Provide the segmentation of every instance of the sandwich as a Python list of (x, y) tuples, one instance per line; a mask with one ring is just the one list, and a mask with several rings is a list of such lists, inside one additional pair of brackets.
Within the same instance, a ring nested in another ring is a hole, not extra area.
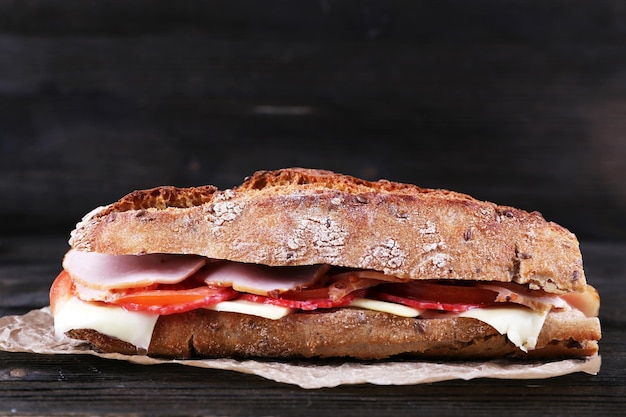
[(398, 358), (458, 360), (510, 359), (515, 361), (589, 358), (597, 354), (601, 335), (598, 292), (586, 282), (579, 242), (573, 233), (533, 212), (479, 200), (462, 193), (382, 180), (369, 181), (325, 170), (294, 168), (255, 172), (240, 185), (223, 191), (212, 185), (184, 188), (165, 186), (133, 192), (84, 216), (70, 235), (70, 247), (63, 259), (63, 268), (49, 290), (56, 335), (86, 341), (95, 351), (167, 358), (235, 358), (380, 360)]

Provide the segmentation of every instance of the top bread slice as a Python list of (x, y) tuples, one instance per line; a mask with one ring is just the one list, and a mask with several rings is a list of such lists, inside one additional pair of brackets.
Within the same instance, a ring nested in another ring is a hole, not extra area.
[(177, 253), (202, 255), (211, 258), (275, 266), (323, 264), (380, 271), (397, 277), (411, 279), (448, 279), (514, 282), (555, 293), (584, 291), (586, 284), (579, 244), (575, 235), (563, 227), (545, 220), (541, 214), (478, 200), (464, 194), (381, 180), (372, 182), (328, 171), (298, 168), (271, 171), (258, 171), (234, 189), (220, 190), (213, 186), (190, 188), (162, 187), (132, 192), (115, 203), (97, 209), (85, 216), (72, 233), (70, 243), (74, 249), (112, 254)]

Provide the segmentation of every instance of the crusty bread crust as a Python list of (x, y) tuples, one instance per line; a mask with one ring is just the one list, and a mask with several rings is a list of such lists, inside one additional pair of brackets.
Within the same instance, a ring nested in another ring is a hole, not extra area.
[(590, 356), (598, 352), (597, 340), (601, 337), (598, 318), (588, 318), (573, 312), (550, 312), (539, 336), (537, 349), (524, 353), (490, 326), (472, 318), (449, 318), (433, 319), (405, 318), (367, 310), (343, 308), (335, 310), (295, 313), (278, 320), (272, 320), (234, 313), (217, 312), (201, 309), (185, 313), (159, 317), (148, 352), (140, 352), (133, 345), (99, 333), (95, 330), (79, 329), (69, 332), (71, 337), (89, 341), (98, 351), (130, 354), (145, 353), (157, 357), (193, 358), (198, 357), (267, 357), (276, 358), (349, 357), (360, 359), (383, 359), (397, 355), (426, 358), (443, 357), (447, 359), (526, 358), (557, 359)]
[(477, 200), (467, 195), (449, 191), (429, 189), (383, 180), (372, 182), (327, 171), (294, 168), (275, 171), (259, 171), (237, 188), (221, 191), (212, 186), (193, 188), (164, 187), (134, 192), (117, 202), (94, 211), (85, 217), (72, 233), (70, 244), (76, 249), (114, 254), (171, 253), (196, 254), (233, 261), (277, 265), (327, 264), (380, 271), (403, 278), (511, 281), (552, 292), (582, 291), (586, 284), (578, 242), (574, 234), (554, 223), (546, 221), (540, 214)]

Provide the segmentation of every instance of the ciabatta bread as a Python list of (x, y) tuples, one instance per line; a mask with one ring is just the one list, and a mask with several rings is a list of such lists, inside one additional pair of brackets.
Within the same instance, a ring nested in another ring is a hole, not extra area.
[(212, 258), (274, 266), (289, 265), (326, 264), (379, 271), (402, 278), (419, 279), (445, 279), (514, 282), (555, 293), (584, 291), (586, 283), (578, 241), (574, 234), (554, 223), (546, 221), (540, 214), (477, 200), (467, 195), (449, 191), (428, 189), (386, 181), (371, 182), (327, 171), (302, 169), (257, 172), (235, 189), (221, 191), (211, 186), (196, 188), (163, 187), (131, 193), (117, 202), (93, 212), (82, 221), (72, 235), (70, 243), (75, 249), (113, 254), (173, 253), (197, 254)]

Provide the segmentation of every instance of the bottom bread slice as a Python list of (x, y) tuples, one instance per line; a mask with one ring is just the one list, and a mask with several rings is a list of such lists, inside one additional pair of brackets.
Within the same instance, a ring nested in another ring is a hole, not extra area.
[(600, 324), (597, 318), (589, 318), (575, 312), (551, 312), (547, 317), (537, 342), (537, 348), (525, 353), (490, 326), (476, 319), (455, 317), (430, 319), (405, 318), (368, 310), (348, 309), (295, 313), (278, 320), (273, 320), (248, 315), (199, 309), (190, 312), (159, 317), (147, 352), (141, 352), (133, 345), (90, 329), (74, 329), (67, 333), (70, 337), (87, 341), (98, 351), (131, 354), (141, 353), (156, 357), (179, 358), (255, 357), (276, 358), (348, 357), (365, 360), (386, 358), (397, 355), (430, 358), (480, 359), (509, 357), (514, 358), (537, 358), (548, 359), (585, 357), (597, 353), (600, 334)]

